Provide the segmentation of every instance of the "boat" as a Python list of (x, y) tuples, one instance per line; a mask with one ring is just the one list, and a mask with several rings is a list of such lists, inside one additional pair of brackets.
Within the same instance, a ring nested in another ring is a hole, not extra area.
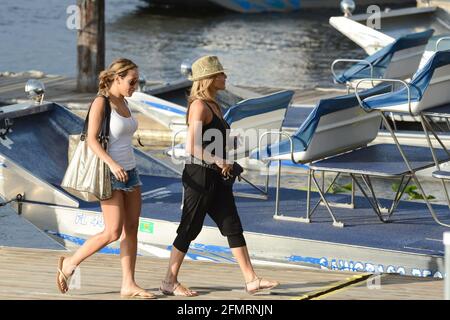
[[(450, 49), (450, 16), (448, 12), (442, 8), (430, 6), (431, 7), (415, 7), (392, 10), (380, 13), (377, 29), (367, 26), (368, 22), (373, 18), (368, 14), (363, 14), (344, 16), (338, 16), (330, 17), (329, 22), (334, 28), (361, 47), (369, 55), (373, 55), (377, 54), (392, 44), (398, 39), (419, 32), (423, 32), (427, 30), (433, 30), (434, 34), (429, 40), (425, 47), (417, 69), (417, 73), (425, 65), (435, 52)], [(420, 131), (421, 126), (414, 117), (408, 115), (392, 113), (391, 118), (395, 125), (399, 125), (404, 131)], [(410, 57), (416, 52), (408, 52), (405, 49), (405, 54)], [(446, 123), (447, 119), (440, 119), (436, 118), (437, 122)], [(341, 57), (334, 57), (337, 59)]]
[[(430, 29), (434, 29), (434, 34), (428, 43), (425, 54), (426, 57), (435, 52), (437, 40), (450, 34), (450, 17), (446, 10), (438, 7), (413, 7), (380, 12), (379, 20), (377, 29), (367, 26), (367, 22), (372, 19), (370, 14), (361, 14), (349, 16), (338, 16), (330, 17), (329, 22), (333, 27), (361, 47), (370, 55), (378, 51), (388, 45), (394, 42), (395, 38), (416, 32), (424, 31)], [(440, 44), (440, 49), (445, 50), (450, 48), (450, 42), (447, 41)]]
[[(166, 8), (174, 8), (196, 10), (221, 9), (225, 9), (241, 13), (281, 12), (287, 12), (305, 9), (334, 9), (339, 8), (340, 4), (338, 0), (253, 0), (196, 0), (192, 1), (176, 0), (146, 0), (152, 6)], [(415, 1), (407, 0), (379, 0), (375, 3), (379, 5), (403, 5), (415, 3)], [(359, 7), (372, 5), (374, 1), (368, 0), (357, 0), (356, 3)]]
[[(192, 82), (186, 79), (181, 79), (173, 82), (155, 86), (148, 89), (144, 86), (138, 91), (134, 92), (127, 100), (130, 105), (167, 128), (172, 129), (177, 128), (179, 124), (183, 125), (185, 123), (186, 109), (188, 103), (187, 99)], [(248, 91), (230, 86), (225, 90), (219, 92), (217, 99), (224, 112), (234, 105), (249, 97), (254, 97), (258, 96)]]
[[(289, 107), (294, 91), (284, 90), (266, 95), (255, 95), (255, 97), (245, 99), (230, 92), (229, 88), (224, 92), (218, 92), (218, 102), (221, 107), (225, 118), (231, 126), (231, 129), (235, 129), (244, 130), (250, 128), (280, 129), (282, 123), (287, 109)], [(127, 98), (128, 104), (150, 118), (158, 122), (170, 130), (174, 134), (186, 127), (186, 109), (187, 101), (184, 85), (179, 88), (176, 86), (167, 86), (165, 93), (171, 97), (166, 97), (163, 93), (158, 90), (143, 92), (135, 92), (131, 97)], [(173, 102), (182, 100), (183, 105)]]
[[(442, 278), (445, 272), (444, 265), (443, 245), (440, 240), (446, 228), (435, 224), (431, 218), (423, 214), (426, 210), (425, 204), (414, 202), (401, 202), (391, 224), (383, 224), (377, 219), (368, 203), (361, 197), (355, 197), (357, 211), (341, 208), (334, 211), (346, 224), (345, 228), (334, 228), (323, 205), (317, 208), (314, 222), (307, 224), (274, 220), (275, 188), (269, 187), (268, 200), (237, 197), (237, 205), (245, 231), (246, 240), (255, 263), (310, 267), (324, 269), (379, 273), (394, 273), (417, 276)], [(39, 103), (32, 101), (20, 104), (4, 106), (0, 118), (11, 125), (0, 141), (0, 196), (12, 209), (48, 235), (68, 247), (81, 245), (94, 234), (103, 230), (103, 221), (99, 204), (84, 202), (72, 196), (59, 186), (67, 166), (67, 147), (70, 134), (79, 133), (84, 121), (62, 105), (40, 99)], [(168, 258), (179, 221), (182, 195), (182, 185), (179, 173), (165, 162), (135, 149), (138, 168), (141, 174), (143, 207), (139, 224), (138, 245), (139, 254)], [(212, 220), (207, 216), (202, 232), (191, 245), (186, 258), (205, 261), (235, 263), (226, 239), (222, 236)], [(281, 187), (281, 208), (283, 212), (292, 215), (302, 215), (299, 209), (306, 207), (306, 192)], [(119, 243), (113, 243), (102, 252), (119, 254)], [(438, 216), (448, 216), (448, 206), (435, 205)], [(333, 202), (346, 202), (347, 194), (335, 194), (330, 196)], [(252, 192), (250, 186), (237, 182), (234, 191)], [(320, 200), (316, 194), (312, 194), (311, 201)], [(382, 204), (386, 199), (379, 199)]]

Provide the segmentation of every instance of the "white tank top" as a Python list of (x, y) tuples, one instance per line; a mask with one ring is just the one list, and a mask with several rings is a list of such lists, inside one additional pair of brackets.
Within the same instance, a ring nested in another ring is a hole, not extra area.
[(132, 145), (132, 138), (134, 133), (138, 127), (138, 122), (133, 116), (127, 103), (125, 103), (131, 115), (130, 117), (124, 117), (119, 114), (111, 106), (110, 132), (108, 152), (112, 159), (120, 165), (126, 170), (130, 170), (136, 167), (136, 162)]

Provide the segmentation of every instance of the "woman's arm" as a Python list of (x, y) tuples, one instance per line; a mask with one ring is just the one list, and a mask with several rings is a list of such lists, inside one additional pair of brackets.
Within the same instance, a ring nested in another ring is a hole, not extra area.
[(104, 116), (105, 110), (105, 98), (101, 97), (97, 97), (92, 104), (90, 111), (87, 135), (87, 141), (88, 145), (93, 152), (103, 161), (108, 165), (111, 171), (114, 175), (119, 181), (126, 182), (128, 179), (126, 171), (110, 157), (110, 156), (103, 148), (98, 140), (98, 136), (100, 132)]

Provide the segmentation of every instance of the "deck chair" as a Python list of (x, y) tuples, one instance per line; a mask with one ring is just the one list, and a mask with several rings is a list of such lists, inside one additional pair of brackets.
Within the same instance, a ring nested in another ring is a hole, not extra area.
[[(292, 90), (285, 90), (257, 98), (246, 99), (229, 108), (223, 117), (231, 127), (231, 135), (239, 134), (239, 138), (242, 142), (237, 148), (229, 151), (228, 158), (235, 160), (242, 159), (248, 156), (251, 151), (258, 147), (259, 135), (274, 129), (280, 130), (285, 117), (286, 111), (290, 104), (294, 93)], [(244, 177), (241, 178), (259, 192), (259, 194), (239, 193), (235, 193), (236, 196), (267, 199), (269, 182), (268, 164), (266, 168), (267, 172), (264, 190), (255, 185)], [(175, 145), (176, 138), (179, 133), (187, 130), (187, 127), (173, 134), (172, 147), (169, 151), (168, 154), (176, 159), (185, 159), (185, 144)]]
[[(434, 163), (437, 171), (432, 175), (436, 178), (441, 179), (448, 203), (450, 204), (447, 190), (444, 181), (448, 175), (440, 170), (440, 164), (442, 160), (438, 153), (444, 152), (446, 157), (450, 156), (450, 153), (437, 134), (431, 124), (431, 117), (439, 117), (450, 118), (450, 50), (436, 52), (430, 59), (425, 66), (415, 74), (412, 80), (408, 84), (404, 81), (395, 79), (385, 79), (384, 82), (399, 83), (404, 86), (393, 92), (381, 95), (375, 97), (363, 98), (358, 97), (358, 91), (359, 83), (372, 80), (368, 79), (363, 79), (358, 82), (355, 88), (355, 92), (360, 102), (362, 108), (368, 111), (377, 111), (382, 117), (384, 122), (399, 150), (408, 169), (413, 173), (413, 169), (411, 165), (410, 160), (403, 150), (404, 148), (399, 144), (394, 131), (386, 120), (385, 113), (390, 112), (408, 114), (417, 119), (421, 122)], [(440, 222), (428, 200), (422, 187), (416, 176), (412, 175), (413, 178), (424, 198), (428, 208), (434, 219), (439, 225), (450, 226)], [(435, 150), (430, 138), (431, 133), (439, 144), (441, 149)]]
[[(356, 59), (338, 59), (333, 62), (331, 66), (331, 70), (336, 83), (345, 84), (349, 93), (350, 88), (354, 88), (355, 82), (359, 79), (367, 78), (376, 79), (390, 78), (399, 79), (409, 79), (417, 70), (427, 44), (434, 31), (431, 29), (425, 31), (406, 35), (400, 37), (395, 41), (382, 49), (362, 60)], [(340, 74), (336, 74), (335, 67), (337, 64), (344, 62), (356, 62), (356, 64)], [(377, 82), (373, 80), (372, 85)]]
[[(301, 218), (285, 216), (279, 212), (281, 169), (282, 160), (290, 160), (295, 164), (305, 164), (309, 166), (313, 161), (328, 157), (361, 147), (365, 146), (376, 137), (381, 121), (380, 115), (366, 112), (360, 108), (357, 97), (353, 94), (320, 100), (307, 118), (294, 134), (290, 135), (284, 132), (271, 131), (260, 137), (261, 144), (257, 151), (251, 153), (251, 158), (260, 160), (264, 162), (271, 161), (278, 161), (278, 170), (276, 190), (276, 201), (274, 218), (280, 220), (295, 221), (309, 223), (318, 204), (311, 210), (310, 201), (311, 181), (319, 190), (320, 196), (325, 200), (322, 189), (314, 176), (314, 172), (308, 169), (308, 185), (306, 218)], [(383, 93), (389, 91), (389, 86), (384, 85), (367, 90), (361, 93), (365, 97)], [(262, 143), (266, 135), (273, 135), (278, 136), (280, 141), (276, 143)], [(327, 208), (333, 220), (333, 225), (339, 227), (343, 226), (342, 222), (337, 221), (327, 202), (323, 201)], [(329, 190), (339, 176), (338, 174), (328, 188)], [(353, 204), (354, 192), (352, 194), (352, 208)], [(281, 137), (287, 138), (282, 141)]]

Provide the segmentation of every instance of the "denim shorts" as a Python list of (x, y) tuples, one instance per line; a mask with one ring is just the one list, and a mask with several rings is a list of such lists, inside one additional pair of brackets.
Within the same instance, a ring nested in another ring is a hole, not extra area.
[(137, 169), (135, 167), (134, 169), (128, 170), (126, 171), (128, 176), (128, 179), (126, 183), (120, 181), (116, 179), (116, 178), (111, 172), (111, 176), (112, 190), (120, 190), (124, 191), (129, 192), (133, 191), (135, 187), (143, 185), (139, 177), (139, 173)]

